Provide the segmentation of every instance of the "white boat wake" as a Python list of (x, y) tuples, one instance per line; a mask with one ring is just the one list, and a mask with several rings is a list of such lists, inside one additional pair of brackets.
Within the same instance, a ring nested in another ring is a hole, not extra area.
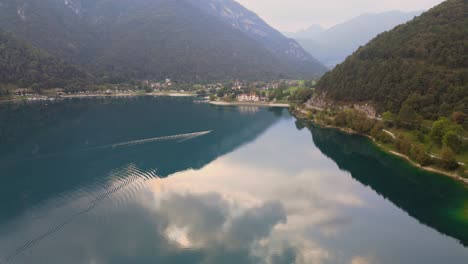
[(181, 134), (151, 138), (145, 139), (135, 140), (124, 142), (107, 145), (95, 147), (84, 149), (86, 151), (99, 149), (114, 148), (132, 146), (137, 145), (155, 142), (161, 141), (172, 140), (179, 140), (179, 142), (187, 141), (188, 140), (202, 136), (206, 135), (212, 132), (212, 130), (208, 131), (204, 131), (191, 133)]
[(203, 131), (190, 133), (173, 135), (136, 140), (100, 146), (86, 148), (73, 151), (69, 152), (62, 152), (58, 153), (44, 154), (37, 156), (31, 157), (26, 160), (31, 160), (49, 158), (61, 155), (73, 154), (76, 153), (90, 151), (108, 149), (113, 148), (126, 147), (156, 142), (174, 140), (178, 140), (177, 142), (179, 143), (193, 139), (199, 137), (206, 135), (212, 132), (213, 130)]

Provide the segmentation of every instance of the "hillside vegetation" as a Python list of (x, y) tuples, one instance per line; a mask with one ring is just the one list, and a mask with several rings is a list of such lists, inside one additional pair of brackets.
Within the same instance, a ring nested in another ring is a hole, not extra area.
[(4, 31), (0, 30), (0, 93), (6, 93), (5, 86), (10, 85), (21, 87), (31, 87), (34, 89), (39, 90), (44, 87), (63, 87), (69, 85), (77, 84), (91, 78), (89, 75), (75, 67), (71, 66), (56, 58), (17, 39), (11, 34)]
[(357, 51), (344, 62), (328, 73), (319, 81), (317, 87), (320, 92), (326, 93), (327, 97), (336, 101), (359, 102), (372, 102), (380, 113), (387, 111), (398, 113), (405, 104), (405, 111), (413, 112), (424, 119), (436, 119), (441, 116), (448, 116), (454, 112), (468, 112), (468, 0), (448, 0), (411, 21), (377, 37), (368, 44)]
[[(288, 39), (269, 26), (257, 16), (232, 0), (215, 1), (211, 0), (196, 1), (182, 0), (69, 0), (65, 1), (51, 0), (0, 0), (0, 27), (12, 32), (21, 39), (69, 63), (85, 68), (106, 82), (124, 82), (134, 79), (158, 79), (171, 78), (182, 81), (195, 81), (245, 79), (311, 78), (321, 76), (327, 69), (306, 52), (294, 41)], [(255, 21), (252, 25), (244, 21)]]

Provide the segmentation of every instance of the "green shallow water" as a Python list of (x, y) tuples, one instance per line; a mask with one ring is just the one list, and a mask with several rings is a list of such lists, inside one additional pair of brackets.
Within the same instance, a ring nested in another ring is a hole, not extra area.
[(213, 106), (188, 98), (139, 97), (114, 99), (76, 99), (63, 101), (0, 105), (0, 263), (322, 263), (466, 263), (468, 259), (468, 188), (452, 179), (419, 170), (399, 159), (380, 151), (366, 139), (296, 121), (285, 109)]

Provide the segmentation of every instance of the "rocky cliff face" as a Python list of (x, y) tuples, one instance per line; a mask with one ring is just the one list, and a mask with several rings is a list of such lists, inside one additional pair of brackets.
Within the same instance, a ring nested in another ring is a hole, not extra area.
[(272, 51), (278, 55), (288, 57), (293, 60), (317, 62), (314, 58), (303, 49), (295, 40), (287, 38), (281, 33), (270, 26), (255, 13), (245, 8), (238, 3), (232, 0), (189, 0), (193, 5), (219, 18), (225, 23), (241, 31), (249, 36), (265, 45)]

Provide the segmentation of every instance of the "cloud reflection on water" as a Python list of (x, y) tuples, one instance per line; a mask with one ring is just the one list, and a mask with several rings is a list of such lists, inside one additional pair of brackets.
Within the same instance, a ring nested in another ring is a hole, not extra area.
[[(62, 230), (15, 258), (14, 263), (49, 263), (52, 255), (54, 263), (212, 263), (298, 263), (336, 263), (357, 264), (390, 263), (393, 251), (383, 252), (375, 249), (393, 248), (400, 239), (409, 239), (411, 234), (393, 232), (392, 228), (385, 228), (394, 222), (406, 229), (432, 237), (439, 236), (425, 227), (421, 227), (373, 191), (352, 179), (348, 172), (340, 171), (334, 161), (324, 156), (311, 142), (310, 132), (304, 130), (299, 132), (291, 127), (291, 120), (283, 120), (252, 143), (217, 159), (200, 169), (177, 172), (166, 178), (148, 178), (136, 188), (116, 193), (92, 212), (78, 219)], [(28, 236), (32, 229), (42, 229), (54, 216), (68, 213), (89, 202), (88, 195), (78, 196), (62, 201), (63, 207), (43, 210), (44, 219), (32, 220), (28, 217), (12, 225), (12, 231), (0, 241), (0, 249), (9, 244), (9, 237), (23, 238)], [(126, 170), (130, 174), (144, 174), (130, 165)], [(374, 244), (375, 236), (386, 246)], [(432, 248), (433, 244), (417, 241), (424, 244), (424, 248)], [(284, 139), (283, 135), (293, 136), (294, 140)], [(384, 235), (388, 235), (392, 239), (385, 242)]]

